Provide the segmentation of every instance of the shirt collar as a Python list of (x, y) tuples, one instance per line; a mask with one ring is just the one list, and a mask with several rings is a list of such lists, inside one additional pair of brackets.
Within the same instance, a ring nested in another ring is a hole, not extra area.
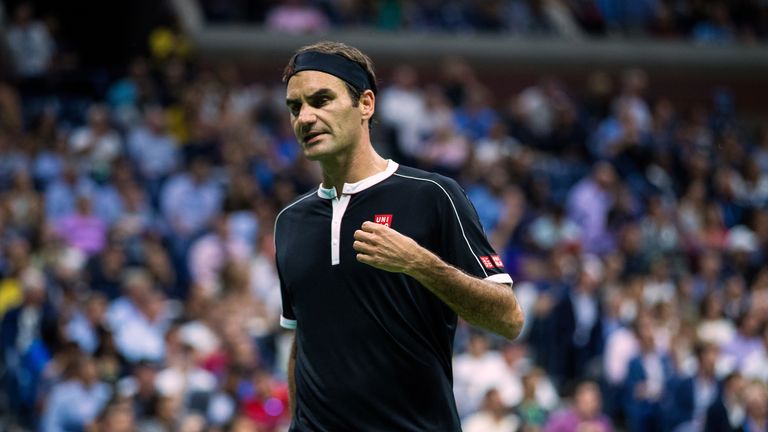
[[(379, 183), (390, 177), (398, 169), (399, 164), (391, 160), (387, 160), (387, 166), (385, 170), (357, 182), (353, 183), (346, 183), (343, 185), (342, 194), (347, 195), (358, 193)], [(337, 197), (336, 190), (335, 188), (324, 188), (321, 182), (317, 193), (319, 197), (326, 199), (332, 199)]]

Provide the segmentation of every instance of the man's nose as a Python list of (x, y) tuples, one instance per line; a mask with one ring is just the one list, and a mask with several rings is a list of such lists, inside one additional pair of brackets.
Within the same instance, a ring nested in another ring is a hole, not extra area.
[(313, 124), (317, 119), (314, 109), (306, 104), (304, 104), (301, 108), (297, 117), (298, 122), (301, 124)]

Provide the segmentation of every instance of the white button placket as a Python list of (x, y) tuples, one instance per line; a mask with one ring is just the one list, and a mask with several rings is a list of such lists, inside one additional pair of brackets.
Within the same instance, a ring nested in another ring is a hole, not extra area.
[(332, 265), (338, 265), (340, 262), (340, 255), (339, 251), (340, 247), (340, 230), (343, 217), (351, 197), (351, 195), (344, 194), (340, 197), (332, 198), (332, 205), (333, 211), (331, 229), (331, 261)]

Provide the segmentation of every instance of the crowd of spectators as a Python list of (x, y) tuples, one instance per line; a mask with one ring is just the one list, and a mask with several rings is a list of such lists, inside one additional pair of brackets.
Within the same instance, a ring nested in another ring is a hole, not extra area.
[(524, 36), (551, 36), (573, 38), (592, 36), (625, 36), (633, 38), (686, 39), (702, 43), (751, 43), (768, 38), (768, 5), (758, 0), (638, 0), (634, 1), (616, 0), (426, 0), (419, 1), (385, 0), (352, 1), (334, 0), (271, 0), (267, 1), (221, 0), (199, 0), (204, 16), (211, 22), (249, 22), (261, 24), (270, 29), (295, 33), (319, 32), (336, 27), (377, 29), (383, 31), (402, 31), (473, 34), (478, 33), (509, 34)]
[[(454, 368), (457, 405), (467, 431), (692, 430), (724, 431), (733, 424), (764, 431), (768, 422), (768, 271), (768, 131), (743, 122), (728, 91), (713, 92), (710, 103), (687, 106), (653, 93), (652, 77), (633, 68), (618, 75), (596, 72), (580, 87), (568, 87), (552, 75), (509, 95), (493, 94), (468, 63), (449, 58), (428, 82), (407, 64), (382, 77), (373, 139), (380, 152), (398, 161), (454, 177), (464, 186), (490, 239), (512, 277), (528, 319), (523, 334), (514, 344), (460, 323), (456, 339)], [(205, 66), (192, 59), (182, 37), (167, 29), (155, 34), (149, 56), (135, 59), (96, 96), (34, 91), (24, 84), (48, 76), (57, 51), (29, 11), (20, 11), (8, 32), (18, 81), (0, 83), (0, 425), (4, 430), (175, 431), (282, 431), (289, 420), (285, 366), (291, 334), (279, 328), (280, 300), (271, 227), (278, 211), (298, 195), (319, 185), (318, 167), (302, 158), (290, 127), (280, 80), (253, 83), (232, 65)], [(32, 39), (10, 37), (15, 32), (40, 33)]]

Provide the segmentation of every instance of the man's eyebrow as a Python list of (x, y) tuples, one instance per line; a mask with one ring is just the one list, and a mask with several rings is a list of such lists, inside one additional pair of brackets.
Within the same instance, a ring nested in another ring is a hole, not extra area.
[[(336, 93), (332, 90), (328, 88), (321, 88), (308, 96), (307, 99), (314, 99), (325, 96), (330, 97), (335, 97)], [(300, 98), (286, 98), (286, 105), (292, 105), (300, 102)]]

